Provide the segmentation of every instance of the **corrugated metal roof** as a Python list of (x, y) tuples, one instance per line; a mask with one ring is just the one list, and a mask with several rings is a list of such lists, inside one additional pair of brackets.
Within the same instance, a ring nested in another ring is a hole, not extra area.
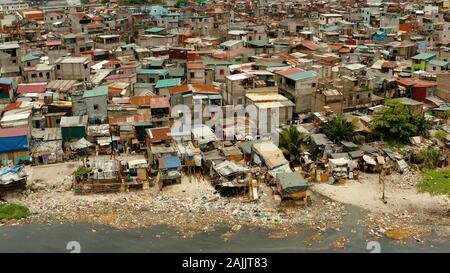
[(47, 89), (47, 84), (45, 83), (34, 83), (30, 84), (19, 84), (18, 87), (17, 91), (19, 94), (34, 93), (44, 93)]
[(156, 84), (155, 88), (165, 88), (177, 86), (181, 85), (181, 79), (179, 78), (172, 78), (174, 79), (170, 79), (158, 80)]
[(158, 75), (164, 75), (168, 74), (168, 70), (164, 69), (137, 69), (137, 74), (148, 74), (153, 75), (151, 74)]
[(86, 90), (83, 95), (83, 98), (87, 98), (101, 96), (107, 96), (108, 94), (108, 86), (101, 86), (91, 90)]
[(170, 135), (171, 130), (167, 127), (163, 127), (161, 128), (157, 128), (147, 129), (147, 132), (149, 136), (151, 144), (152, 143), (154, 143), (166, 140), (171, 140), (172, 138)]
[(28, 135), (28, 127), (15, 127), (11, 128), (1, 128), (0, 131), (0, 137), (4, 138), (6, 137), (10, 137), (23, 136)]
[(165, 96), (154, 96), (149, 98), (151, 98), (150, 105), (150, 107), (154, 109), (159, 108), (169, 108), (170, 106), (170, 104), (168, 100)]

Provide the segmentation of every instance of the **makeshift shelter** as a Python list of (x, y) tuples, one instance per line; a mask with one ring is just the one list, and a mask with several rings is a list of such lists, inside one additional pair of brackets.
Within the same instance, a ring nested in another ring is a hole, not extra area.
[(289, 163), (285, 158), (282, 152), (276, 145), (268, 141), (259, 143), (253, 144), (252, 149), (252, 157), (253, 161), (258, 165), (263, 164), (267, 166), (269, 170), (273, 169), (282, 165), (288, 164)]
[(281, 173), (277, 174), (276, 178), (277, 186), (277, 191), (280, 196), (284, 199), (285, 198), (298, 199), (302, 199), (306, 197), (306, 192), (309, 186), (307, 180), (300, 174), (296, 172), (291, 172), (289, 173)]
[(88, 116), (86, 115), (84, 116), (76, 116), (64, 117), (66, 116), (61, 117), (60, 125), (63, 141), (69, 141), (72, 139), (77, 139), (82, 138), (87, 136), (86, 127), (87, 129), (88, 120)]
[(28, 152), (29, 150), (29, 142), (30, 136), (28, 127), (18, 127), (14, 128), (0, 128), (0, 165), (8, 165), (8, 162), (12, 162), (14, 164), (19, 164), (20, 162), (29, 161), (30, 157)]
[(216, 135), (214, 133), (211, 128), (205, 125), (202, 124), (198, 126), (193, 127), (191, 131), (194, 145), (196, 145), (202, 148), (202, 149), (206, 148), (209, 143), (213, 142), (218, 140)]
[(93, 144), (88, 141), (83, 137), (84, 138), (82, 138), (75, 142), (71, 143), (71, 148), (74, 150), (81, 150), (86, 149), (93, 146)]
[(25, 172), (24, 173), (23, 168), (20, 164), (12, 167), (5, 167), (0, 169), (0, 193), (3, 193), (19, 189), (25, 189), (27, 176)]
[(233, 146), (224, 147), (223, 146), (222, 151), (224, 155), (227, 160), (239, 161), (242, 160), (243, 156), (243, 154), (239, 149), (237, 146), (233, 145)]
[(348, 178), (352, 178), (353, 174), (353, 166), (352, 161), (345, 158), (337, 158), (335, 159), (331, 159), (330, 158), (328, 168), (329, 166), (329, 172), (331, 176), (328, 182), (331, 184), (341, 179)]
[(181, 171), (182, 167), (180, 159), (178, 156), (167, 156), (169, 157), (160, 158), (159, 161), (159, 168), (160, 172), (159, 176), (161, 180), (157, 182), (161, 182), (160, 187), (164, 185), (175, 183), (181, 183)]
[(53, 163), (62, 162), (64, 154), (62, 147), (62, 140), (52, 140), (50, 141), (43, 141), (33, 142), (30, 149), (34, 164), (46, 164)]
[(242, 192), (248, 187), (248, 183), (247, 176), (249, 169), (232, 161), (225, 160), (213, 166), (212, 167), (214, 175), (212, 175), (213, 181), (212, 183), (215, 185), (215, 189), (219, 191), (223, 195), (228, 196), (237, 194)]

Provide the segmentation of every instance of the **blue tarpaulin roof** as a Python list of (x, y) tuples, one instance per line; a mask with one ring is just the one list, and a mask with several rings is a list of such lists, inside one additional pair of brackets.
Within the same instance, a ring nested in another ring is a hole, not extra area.
[(17, 173), (22, 167), (21, 165), (17, 165), (15, 166), (6, 168), (0, 171), (0, 177), (5, 175), (9, 173)]
[(12, 84), (12, 80), (5, 78), (0, 78), (0, 84), (3, 84), (8, 85)]
[(179, 157), (175, 156), (171, 156), (163, 158), (160, 161), (160, 168), (163, 169), (177, 169), (181, 167), (181, 162)]

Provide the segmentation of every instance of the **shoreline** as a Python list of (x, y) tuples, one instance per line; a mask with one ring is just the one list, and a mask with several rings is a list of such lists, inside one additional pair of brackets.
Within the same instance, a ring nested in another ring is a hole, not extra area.
[[(322, 183), (311, 183), (313, 205), (306, 207), (290, 202), (283, 202), (281, 206), (275, 206), (268, 187), (263, 184), (261, 198), (256, 202), (249, 202), (245, 196), (229, 197), (222, 197), (213, 189), (208, 180), (194, 175), (183, 176), (182, 183), (169, 186), (160, 192), (154, 187), (144, 191), (134, 191), (126, 193), (113, 193), (102, 195), (74, 195), (72, 190), (67, 191), (67, 185), (71, 180), (71, 172), (76, 166), (75, 162), (53, 166), (28, 167), (26, 172), (30, 175), (29, 188), (22, 194), (13, 194), (5, 198), (8, 202), (26, 205), (33, 215), (25, 219), (3, 223), (7, 226), (25, 224), (44, 223), (78, 223), (83, 222), (106, 225), (119, 229), (125, 229), (149, 227), (156, 225), (168, 225), (188, 235), (204, 231), (214, 230), (214, 226), (225, 225), (237, 230), (243, 226), (267, 228), (282, 232), (297, 232), (297, 226), (305, 226), (320, 232), (343, 229), (343, 218), (348, 214), (347, 205), (355, 206), (362, 210), (362, 216), (365, 228), (373, 238), (388, 237), (390, 230), (394, 234), (391, 239), (400, 240), (415, 238), (419, 241), (427, 234), (437, 230), (442, 237), (450, 237), (450, 219), (442, 214), (449, 201), (445, 196), (431, 196), (413, 191), (417, 176), (412, 176), (410, 180), (398, 184), (401, 175), (391, 175), (386, 189), (387, 205), (383, 204), (378, 195), (376, 182), (370, 174), (365, 174), (361, 181), (349, 181), (344, 185), (330, 185)], [(50, 173), (57, 174), (57, 179), (52, 180), (46, 179)], [(414, 203), (407, 198), (421, 196)], [(402, 191), (397, 192), (400, 184)], [(424, 203), (431, 206), (423, 207)]]

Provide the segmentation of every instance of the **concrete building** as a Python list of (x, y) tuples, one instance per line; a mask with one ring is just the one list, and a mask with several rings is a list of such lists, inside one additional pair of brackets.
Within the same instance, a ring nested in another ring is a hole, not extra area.
[(85, 91), (83, 95), (83, 99), (85, 100), (86, 108), (90, 124), (91, 123), (100, 124), (106, 121), (107, 117), (107, 112), (108, 90), (108, 86), (101, 86), (94, 89)]
[(214, 18), (206, 15), (195, 15), (190, 17), (190, 22), (191, 28), (193, 33), (197, 35), (204, 35), (204, 36), (208, 35), (213, 31), (214, 25)]
[(26, 10), (30, 8), (28, 3), (27, 3), (24, 1), (17, 1), (5, 0), (7, 1), (2, 1), (0, 4), (0, 12), (9, 13), (10, 13), (21, 10)]
[(343, 20), (343, 16), (340, 14), (320, 14), (319, 19), (319, 25), (322, 27), (332, 25)]
[(71, 23), (71, 29), (72, 33), (88, 33), (88, 26), (92, 21), (90, 17), (83, 13), (71, 13), (69, 16)]
[(313, 93), (312, 97), (312, 101), (311, 112), (323, 112), (326, 106), (335, 113), (343, 113), (343, 102), (344, 102), (342, 93), (335, 89), (328, 89), (324, 90), (320, 89)]
[(90, 66), (89, 57), (64, 57), (59, 59), (55, 62), (56, 68), (56, 78), (59, 80), (77, 80), (85, 82), (90, 82)]
[(311, 101), (312, 95), (315, 91), (317, 87), (318, 81), (317, 73), (313, 71), (304, 71), (298, 68), (291, 69), (276, 73), (277, 82), (281, 93), (290, 99), (295, 105), (294, 113), (301, 113), (310, 112), (312, 103)]
[(245, 94), (250, 93), (279, 92), (275, 82), (273, 73), (265, 71), (251, 71), (253, 72), (242, 73), (229, 75), (225, 77), (226, 79), (225, 83), (222, 87), (222, 97), (225, 104), (234, 105), (243, 105), (245, 102)]

